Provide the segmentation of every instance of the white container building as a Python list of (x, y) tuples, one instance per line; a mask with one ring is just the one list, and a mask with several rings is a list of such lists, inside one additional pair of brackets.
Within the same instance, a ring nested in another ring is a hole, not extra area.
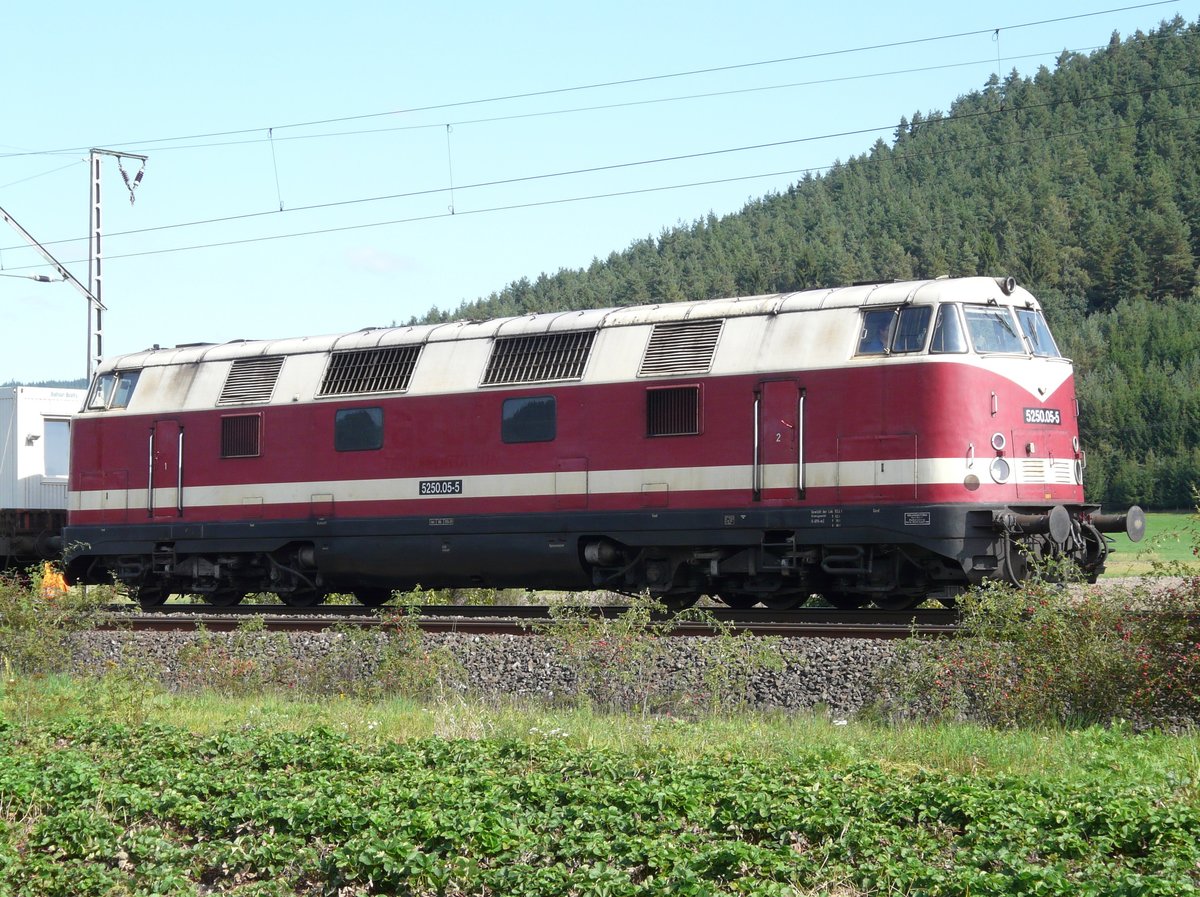
[(79, 411), (87, 393), (82, 389), (16, 386), (0, 388), (0, 566), (24, 565), (57, 555), (61, 549), (60, 534), (64, 524), (67, 501), (70, 425), (72, 415)]

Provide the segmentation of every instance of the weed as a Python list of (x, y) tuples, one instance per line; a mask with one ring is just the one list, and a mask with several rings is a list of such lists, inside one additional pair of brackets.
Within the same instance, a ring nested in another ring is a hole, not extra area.
[(46, 673), (61, 672), (67, 668), (71, 654), (66, 648), (70, 634), (90, 628), (101, 614), (101, 606), (112, 598), (112, 590), (105, 588), (42, 591), (43, 568), (33, 568), (23, 574), (8, 572), (0, 573), (0, 657), (17, 672)]
[[(662, 712), (714, 712), (738, 709), (748, 702), (746, 687), (761, 670), (782, 668), (777, 639), (757, 639), (737, 634), (707, 611), (695, 607), (673, 617), (665, 615), (663, 606), (647, 596), (633, 597), (627, 609), (615, 617), (598, 615), (589, 605), (552, 604), (550, 622), (536, 625), (534, 629), (551, 641), (576, 677), (576, 697), (586, 705), (608, 711), (632, 709), (643, 715)], [(701, 659), (686, 666), (700, 670), (690, 675), (676, 659), (677, 643), (667, 636), (676, 625), (687, 621), (711, 627), (714, 634), (690, 640), (687, 651)]]
[(1193, 623), (1200, 611), (1200, 578), (1193, 577), (1174, 587), (1092, 588), (1070, 590), (1040, 580), (1017, 588), (990, 582), (961, 598), (962, 625), (967, 634), (947, 643), (908, 642), (890, 679), (895, 682), (893, 712), (953, 719), (972, 718), (1003, 726), (1043, 724), (1076, 726), (1132, 719), (1140, 726), (1195, 724), (1200, 718), (1200, 642)]

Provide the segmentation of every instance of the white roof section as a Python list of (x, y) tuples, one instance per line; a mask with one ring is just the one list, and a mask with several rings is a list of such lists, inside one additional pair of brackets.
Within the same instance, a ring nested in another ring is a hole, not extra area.
[(971, 277), (874, 284), (763, 295), (590, 310), (551, 312), (478, 321), (459, 321), (437, 324), (365, 329), (341, 334), (268, 340), (234, 341), (222, 344), (194, 344), (148, 350), (109, 358), (101, 366), (100, 370), (131, 369), (279, 355), (298, 355), (399, 345), (430, 344), (535, 335), (544, 333), (593, 330), (699, 319), (724, 319), (760, 315), (776, 316), (827, 309), (944, 302), (995, 303), (1039, 308), (1036, 298), (1018, 285), (1008, 294), (1001, 288), (1002, 278)]

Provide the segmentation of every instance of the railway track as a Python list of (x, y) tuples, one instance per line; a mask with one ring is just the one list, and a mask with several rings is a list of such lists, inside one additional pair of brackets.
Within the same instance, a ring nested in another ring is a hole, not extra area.
[[(302, 611), (278, 605), (242, 605), (226, 608), (198, 605), (174, 604), (143, 612), (132, 605), (111, 605), (99, 628), (143, 631), (234, 630), (250, 619), (261, 619), (264, 629), (279, 632), (321, 631), (337, 625), (351, 625), (365, 628), (395, 626), (399, 617), (412, 618), (421, 631), (521, 635), (539, 634), (555, 620), (549, 606), (419, 606), (406, 613), (397, 608), (374, 609), (353, 605), (320, 607)], [(945, 609), (843, 611), (826, 608), (805, 608), (790, 610), (710, 608), (700, 617), (656, 615), (651, 620), (664, 624), (663, 635), (700, 637), (729, 631), (763, 636), (890, 639), (914, 636), (949, 636), (957, 632), (957, 612)], [(629, 607), (607, 606), (582, 609), (591, 616), (613, 619), (628, 611)]]

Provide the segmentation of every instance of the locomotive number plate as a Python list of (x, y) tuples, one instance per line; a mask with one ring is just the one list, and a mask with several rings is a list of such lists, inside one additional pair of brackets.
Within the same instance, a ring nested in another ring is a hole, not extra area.
[(449, 480), (425, 480), (419, 481), (419, 495), (424, 496), (462, 495), (463, 491), (463, 481), (459, 478)]
[(1024, 422), (1027, 424), (1044, 424), (1061, 425), (1061, 411), (1057, 409), (1045, 408), (1024, 408)]

